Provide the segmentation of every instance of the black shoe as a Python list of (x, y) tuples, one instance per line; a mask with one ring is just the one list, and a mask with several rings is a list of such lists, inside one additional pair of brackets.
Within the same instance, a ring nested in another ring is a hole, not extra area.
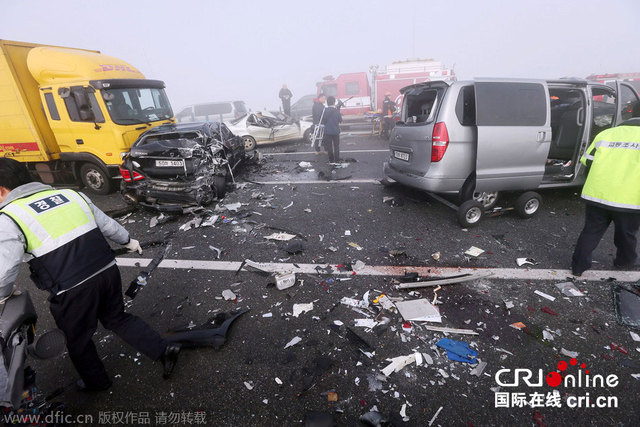
[(167, 345), (160, 359), (163, 366), (163, 378), (168, 379), (172, 373), (175, 367), (181, 348), (181, 344), (172, 343)]
[(96, 392), (108, 390), (110, 387), (111, 389), (112, 384), (111, 380), (103, 384), (97, 385), (88, 385), (81, 379), (80, 379), (76, 382), (76, 386), (79, 391), (86, 392)]
[(572, 268), (572, 275), (578, 277), (580, 277), (581, 276), (583, 272), (578, 272), (577, 270), (573, 270)]

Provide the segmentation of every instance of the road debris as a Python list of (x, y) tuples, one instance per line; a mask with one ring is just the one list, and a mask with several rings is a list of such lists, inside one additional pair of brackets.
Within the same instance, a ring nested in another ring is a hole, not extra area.
[(465, 250), (465, 254), (470, 256), (477, 257), (483, 253), (486, 252), (482, 249), (474, 246), (471, 246), (466, 252)]
[(557, 313), (553, 311), (553, 310), (546, 306), (544, 306), (539, 310), (550, 315), (557, 316)]
[(480, 361), (478, 358), (478, 364), (475, 368), (471, 370), (470, 375), (474, 375), (475, 376), (480, 377), (484, 371), (487, 365), (487, 362)]
[(636, 328), (640, 328), (640, 285), (615, 284), (613, 287), (613, 296), (616, 318), (619, 323), (626, 326)]
[(536, 265), (538, 264), (534, 259), (530, 258), (517, 258), (516, 261), (518, 266), (529, 265)]
[(380, 371), (388, 378), (392, 373), (398, 372), (407, 366), (411, 364), (416, 363), (416, 358), (415, 353), (407, 356), (400, 356), (393, 358), (387, 360), (391, 362), (384, 368)]
[(534, 293), (538, 295), (551, 301), (555, 301), (556, 298), (552, 296), (538, 290), (535, 290)]
[(422, 325), (422, 327), (428, 330), (437, 332), (450, 333), (464, 334), (469, 335), (479, 335), (478, 332), (468, 329), (459, 329), (453, 328), (443, 327), (428, 325)]
[(280, 233), (274, 233), (268, 236), (263, 237), (269, 240), (288, 241), (296, 237), (295, 235), (282, 232)]
[(293, 346), (301, 342), (302, 340), (303, 339), (297, 336), (295, 337), (285, 345), (285, 349)]
[(434, 261), (439, 261), (441, 257), (441, 253), (440, 252), (436, 252), (431, 254), (432, 259), (436, 260)]
[(222, 250), (216, 247), (210, 245), (209, 248), (210, 249), (216, 252), (216, 259), (220, 259), (220, 258), (222, 251)]
[(441, 338), (435, 345), (446, 350), (447, 351), (447, 355), (450, 360), (473, 364), (477, 363), (476, 359), (478, 354), (476, 350), (471, 349), (467, 343), (446, 338)]
[(563, 283), (558, 283), (554, 285), (565, 295), (571, 297), (580, 297), (586, 295), (578, 289), (572, 282), (561, 282)]
[(226, 300), (236, 300), (237, 297), (235, 293), (229, 289), (227, 289), (222, 291), (222, 297)]
[(309, 303), (301, 304), (294, 304), (293, 307), (293, 317), (298, 317), (303, 313), (308, 312), (313, 310), (314, 306), (313, 302)]
[(283, 272), (275, 275), (274, 277), (276, 281), (276, 288), (279, 290), (283, 290), (291, 287), (295, 285), (296, 281), (296, 277), (294, 273), (290, 272)]
[(429, 422), (428, 425), (429, 426), (431, 426), (435, 421), (439, 414), (443, 408), (441, 405)]
[(562, 347), (560, 353), (565, 356), (572, 358), (577, 358), (579, 354), (578, 352), (572, 351), (567, 350), (563, 348)]
[(434, 306), (426, 299), (418, 299), (416, 300), (402, 301), (395, 304), (402, 317), (407, 321), (427, 321), (441, 323), (442, 321), (438, 308)]
[(397, 285), (397, 289), (410, 289), (428, 287), (432, 287), (451, 284), (456, 284), (479, 279), (489, 277), (493, 273), (487, 272), (481, 272), (479, 273), (469, 273), (441, 278), (433, 279), (426, 279), (418, 281), (410, 281), (410, 282)]

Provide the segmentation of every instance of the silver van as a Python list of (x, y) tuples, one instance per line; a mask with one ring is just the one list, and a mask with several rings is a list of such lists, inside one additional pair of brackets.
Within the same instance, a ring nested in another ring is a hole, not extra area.
[(178, 122), (182, 123), (201, 122), (213, 122), (211, 121), (222, 122), (228, 120), (234, 120), (247, 114), (248, 110), (244, 101), (225, 101), (223, 102), (213, 102), (191, 105), (185, 107), (178, 113), (175, 116)]
[(470, 81), (443, 82), (437, 81), (420, 83), (403, 88), (401, 92), (404, 96), (401, 116), (390, 136), (390, 157), (383, 167), (385, 178), (405, 185), (435, 193), (457, 194), (461, 203), (474, 198), (482, 202), (486, 209), (496, 203), (499, 191), (575, 186), (583, 185), (585, 176), (580, 157), (597, 133), (630, 118), (632, 109), (640, 100), (634, 88), (627, 83), (617, 81), (615, 87), (577, 79), (544, 80), (522, 79), (477, 79)]

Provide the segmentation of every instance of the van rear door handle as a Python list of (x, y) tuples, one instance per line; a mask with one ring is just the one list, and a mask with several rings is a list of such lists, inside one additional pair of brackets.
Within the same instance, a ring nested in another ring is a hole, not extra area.
[(396, 134), (395, 139), (398, 141), (402, 139), (402, 136), (400, 134)]
[(545, 137), (546, 133), (545, 131), (539, 131), (537, 135), (537, 142), (543, 142), (545, 141)]

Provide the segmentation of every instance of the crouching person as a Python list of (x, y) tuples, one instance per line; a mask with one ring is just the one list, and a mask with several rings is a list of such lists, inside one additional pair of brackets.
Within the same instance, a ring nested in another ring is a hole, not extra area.
[(100, 391), (110, 388), (112, 383), (98, 354), (92, 338), (99, 320), (104, 327), (114, 332), (135, 349), (163, 365), (163, 375), (166, 379), (173, 371), (180, 349), (178, 344), (169, 343), (140, 318), (124, 311), (121, 278), (114, 256), (105, 237), (134, 251), (142, 252), (139, 242), (130, 238), (128, 232), (117, 222), (106, 215), (81, 193), (67, 189), (57, 189), (31, 180), (30, 175), (24, 164), (8, 158), (0, 158), (0, 300), (11, 296), (20, 265), (25, 255), (30, 267), (31, 277), (38, 288), (49, 292), (50, 311), (58, 327), (66, 336), (69, 356), (81, 378), (77, 383), (78, 389), (86, 391)]

